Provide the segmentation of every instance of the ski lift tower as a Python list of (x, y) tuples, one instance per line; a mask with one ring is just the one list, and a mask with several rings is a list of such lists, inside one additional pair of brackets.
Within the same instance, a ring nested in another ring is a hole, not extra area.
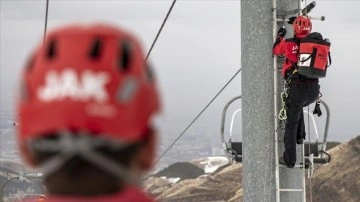
[[(274, 31), (277, 31), (276, 20), (277, 16), (276, 13), (285, 12), (299, 8), (301, 0), (261, 0), (257, 1), (249, 0), (241, 0), (241, 61), (242, 70), (241, 79), (242, 83), (241, 87), (242, 97), (242, 130), (243, 152), (243, 185), (244, 201), (250, 202), (254, 201), (271, 202), (278, 201), (276, 189), (275, 168), (275, 135), (276, 125), (275, 116), (278, 112), (280, 101), (279, 95), (282, 90), (280, 70), (275, 68), (276, 62), (272, 55), (272, 48), (274, 40)], [(280, 186), (292, 189), (304, 183), (304, 172), (300, 169), (293, 169), (281, 168), (279, 174)], [(293, 202), (304, 201), (304, 194), (297, 192), (281, 192), (281, 201), (289, 201)], [(283, 134), (279, 134), (279, 151), (283, 151)], [(292, 27), (284, 22), (288, 32), (287, 36), (292, 36)], [(282, 156), (282, 152), (279, 152), (279, 156)]]

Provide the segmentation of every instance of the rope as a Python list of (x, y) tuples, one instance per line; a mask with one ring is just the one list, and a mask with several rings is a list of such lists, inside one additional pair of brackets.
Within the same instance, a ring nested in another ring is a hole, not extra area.
[(280, 110), (278, 115), (278, 119), (280, 120), (276, 130), (277, 132), (280, 129), (284, 130), (285, 128), (284, 129), (286, 122), (287, 118), (286, 101), (286, 100), (288, 96), (288, 92), (289, 90), (288, 85), (290, 84), (291, 80), (287, 81), (285, 80), (283, 84), (283, 91), (280, 96), (281, 98), (281, 104), (282, 108)]
[(49, 0), (46, 0), (46, 6), (45, 21), (44, 34), (43, 39), (43, 43), (45, 43), (45, 40), (47, 31), (48, 17), (48, 12)]
[[(309, 154), (310, 154), (311, 137), (310, 122), (310, 110), (308, 105), (308, 128), (309, 144), (309, 148), (308, 146)], [(311, 181), (312, 176), (310, 176), (309, 179), (309, 186), (310, 198), (310, 202), (312, 202), (312, 179)], [(315, 165), (310, 165), (313, 166)]]
[(173, 0), (171, 7), (170, 6), (169, 10), (166, 15), (165, 19), (164, 19), (162, 24), (152, 44), (147, 54), (145, 61), (147, 61), (150, 54), (151, 53), (154, 46), (158, 38), (159, 37), (162, 30), (172, 10), (177, 0)]
[(153, 166), (153, 169), (157, 164), (165, 155), (176, 143), (187, 131), (195, 122), (203, 113), (212, 103), (222, 92), (230, 83), (238, 74), (241, 70), (241, 67), (230, 79), (221, 89), (211, 100), (202, 110), (187, 126), (180, 134), (170, 145), (160, 156), (156, 161)]
[(287, 91), (285, 91), (281, 93), (281, 101), (282, 107), (279, 113), (278, 118), (281, 121), (285, 121), (287, 118), (287, 112), (285, 107), (286, 105), (285, 100), (288, 96), (289, 95), (285, 92)]
[[(309, 106), (308, 107), (308, 126), (309, 142), (309, 146), (308, 151), (309, 149), (309, 153), (310, 155), (310, 151), (311, 137), (310, 122), (310, 113), (309, 115), (310, 111)], [(309, 182), (309, 188), (310, 202), (312, 202), (312, 182), (311, 177), (310, 175)], [(305, 8), (307, 5), (307, 0), (305, 0)], [(308, 12), (307, 14), (307, 10), (305, 10), (306, 14), (307, 17)], [(312, 166), (314, 166), (313, 164)]]

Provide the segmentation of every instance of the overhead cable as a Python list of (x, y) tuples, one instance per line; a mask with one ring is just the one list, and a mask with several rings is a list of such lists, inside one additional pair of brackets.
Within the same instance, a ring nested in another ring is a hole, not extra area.
[(48, 14), (49, 0), (46, 0), (46, 6), (45, 19), (44, 34), (43, 39), (43, 43), (45, 43), (45, 41), (47, 30), (48, 18)]
[(177, 0), (173, 0), (172, 4), (167, 13), (165, 19), (164, 19), (160, 28), (150, 48), (147, 54), (145, 61), (147, 61), (150, 54), (151, 54), (152, 50), (154, 47), (155, 43), (156, 43), (158, 38), (159, 38), (161, 32), (168, 18), (169, 17), (172, 10)]
[(238, 74), (241, 70), (241, 67), (230, 79), (221, 89), (211, 100), (200, 112), (187, 126), (180, 134), (170, 145), (160, 156), (156, 161), (153, 166), (154, 168), (157, 164), (165, 155), (176, 143), (187, 131), (195, 122), (205, 111), (213, 102), (222, 92), (231, 82)]

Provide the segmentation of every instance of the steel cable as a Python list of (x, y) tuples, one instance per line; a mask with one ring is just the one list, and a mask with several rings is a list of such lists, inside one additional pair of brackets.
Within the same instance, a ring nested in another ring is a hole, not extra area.
[(156, 161), (153, 166), (154, 168), (157, 164), (165, 155), (176, 143), (187, 131), (195, 122), (205, 111), (213, 102), (222, 92), (231, 82), (238, 74), (241, 70), (241, 68), (240, 68), (221, 89), (211, 100), (198, 114), (187, 126), (180, 134), (170, 145), (160, 156)]
[(47, 30), (48, 18), (48, 14), (49, 0), (46, 0), (46, 5), (45, 20), (44, 32), (43, 41), (43, 45), (45, 42), (45, 41)]
[(150, 48), (147, 54), (145, 61), (147, 61), (155, 45), (155, 44), (157, 41), (164, 26), (167, 21), (168, 18), (177, 0), (173, 0), (172, 4), (167, 13), (165, 19), (164, 19), (160, 28)]

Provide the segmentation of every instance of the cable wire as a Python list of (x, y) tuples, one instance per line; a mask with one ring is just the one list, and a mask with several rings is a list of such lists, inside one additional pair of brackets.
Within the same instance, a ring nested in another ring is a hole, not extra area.
[[(311, 145), (310, 147), (311, 143), (311, 137), (310, 122), (310, 110), (308, 105), (308, 126), (309, 146), (308, 151), (309, 149), (309, 155), (310, 153), (311, 149), (310, 151)], [(312, 184), (311, 177), (312, 177), (310, 174), (309, 181), (309, 188), (310, 202), (312, 202)], [(315, 165), (310, 165), (313, 166)]]
[(46, 0), (46, 5), (45, 20), (44, 32), (43, 41), (43, 45), (45, 42), (45, 41), (47, 30), (48, 18), (48, 14), (49, 0)]
[(195, 122), (203, 113), (212, 103), (222, 92), (231, 82), (238, 74), (241, 70), (241, 67), (230, 79), (221, 89), (211, 100), (202, 110), (187, 126), (180, 134), (171, 144), (160, 156), (156, 161), (153, 166), (154, 168), (157, 164), (165, 155), (176, 143), (187, 131)]
[[(166, 154), (176, 143), (187, 131), (194, 123), (203, 113), (212, 103), (221, 93), (228, 85), (238, 74), (241, 70), (241, 67), (231, 78), (223, 87), (213, 98), (203, 109), (190, 123), (171, 144), (160, 156), (154, 163), (152, 168), (154, 168), (159, 162)], [(147, 55), (145, 61), (147, 61), (150, 54), (162, 30), (174, 6), (176, 2), (176, 0), (174, 0), (162, 24), (153, 43), (149, 50)], [(268, 22), (268, 21), (272, 20), (271, 18), (270, 20), (266, 20), (263, 24), (259, 29), (263, 28)], [(258, 29), (255, 30), (258, 31)]]
[(150, 54), (151, 54), (152, 50), (154, 47), (155, 43), (156, 43), (158, 38), (159, 38), (161, 32), (170, 14), (177, 0), (173, 0), (172, 4), (167, 13), (165, 19), (164, 19), (162, 24), (152, 44), (147, 54), (145, 61), (147, 61)]
[[(310, 121), (310, 116), (309, 118), (310, 114), (309, 116), (310, 110), (308, 105), (308, 126), (309, 142), (309, 155), (310, 153), (311, 138)], [(312, 182), (311, 177), (310, 175), (309, 182), (309, 190), (310, 202), (312, 202)], [(305, 0), (305, 8), (307, 5), (307, 0)], [(308, 14), (306, 8), (305, 11), (306, 15)]]

